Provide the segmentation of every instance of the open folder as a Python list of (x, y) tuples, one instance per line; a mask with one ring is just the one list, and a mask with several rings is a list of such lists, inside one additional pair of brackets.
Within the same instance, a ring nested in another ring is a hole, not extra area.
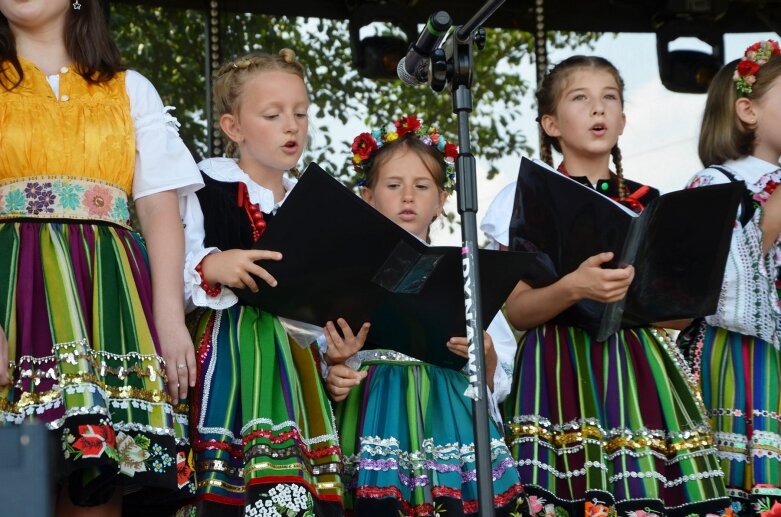
[[(445, 346), (449, 337), (465, 335), (466, 327), (461, 247), (430, 247), (378, 212), (315, 164), (310, 164), (255, 246), (260, 249), (280, 251), (283, 255), (282, 261), (264, 261), (259, 263), (279, 281), (274, 289), (259, 281), (260, 291), (236, 290), (242, 301), (281, 316), (321, 326), (343, 316), (355, 332), (366, 320), (372, 324), (365, 348), (391, 349), (432, 364), (460, 369), (467, 361), (451, 353)], [(544, 276), (537, 254), (479, 250), (483, 324), (487, 327), (515, 285), (531, 269), (539, 269), (533, 276)]]
[(650, 202), (639, 215), (623, 205), (552, 169), (546, 163), (523, 159), (520, 167), (510, 233), (510, 249), (543, 253), (548, 275), (559, 278), (575, 270), (588, 257), (607, 251), (614, 252), (614, 260), (602, 267), (635, 266), (635, 277), (625, 299), (611, 304), (604, 304), (589, 300), (579, 302), (557, 318), (557, 322), (585, 328), (602, 341), (619, 329), (670, 320), (703, 317), (716, 311), (737, 210), (744, 188), (743, 183), (730, 183), (667, 193)]

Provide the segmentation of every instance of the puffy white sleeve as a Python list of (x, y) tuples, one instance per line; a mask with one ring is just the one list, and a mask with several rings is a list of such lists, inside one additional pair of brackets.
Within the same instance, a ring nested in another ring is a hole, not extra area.
[(504, 401), (510, 393), (517, 344), (515, 336), (503, 313), (499, 312), (491, 322), (487, 329), (487, 333), (491, 336), (497, 356), (497, 366), (494, 375), (493, 381), (494, 387), (492, 396), (496, 403), (498, 404)]
[(192, 156), (178, 134), (179, 122), (169, 113), (170, 107), (165, 107), (153, 85), (142, 75), (129, 69), (126, 74), (126, 87), (130, 100), (131, 114), (135, 128), (136, 151), (133, 187), (133, 195), (135, 199), (164, 191), (175, 190), (182, 196), (199, 189), (203, 186), (201, 175)]
[(207, 307), (217, 310), (229, 308), (239, 302), (237, 297), (227, 286), (223, 286), (218, 296), (209, 296), (201, 286), (201, 278), (195, 267), (209, 254), (221, 251), (212, 247), (208, 248), (204, 246), (205, 233), (204, 228), (204, 216), (197, 197), (193, 191), (184, 196), (180, 196), (180, 214), (184, 223), (185, 245), (184, 284), (185, 306), (186, 312), (190, 312), (197, 307)]
[[(781, 321), (781, 310), (775, 283), (778, 270), (781, 264), (781, 236), (777, 237), (776, 242), (767, 253), (763, 253), (762, 247), (763, 233), (760, 226), (763, 209), (758, 208), (745, 226), (740, 224), (741, 206), (733, 232), (716, 313), (705, 318), (708, 324), (742, 334), (760, 338), (779, 347), (779, 325)], [(724, 183), (729, 181), (722, 173), (713, 169), (706, 169), (699, 173), (690, 181), (688, 188)]]
[(489, 206), (479, 228), (486, 234), (490, 241), (486, 248), (491, 249), (499, 249), (500, 245), (509, 246), (509, 227), (515, 198), (516, 182), (512, 182), (501, 189)]

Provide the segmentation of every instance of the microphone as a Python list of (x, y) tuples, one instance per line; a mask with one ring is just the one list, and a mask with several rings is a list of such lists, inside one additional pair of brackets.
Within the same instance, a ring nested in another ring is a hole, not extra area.
[(429, 74), (429, 59), (433, 51), (437, 48), (452, 25), (452, 19), (446, 11), (437, 11), (429, 17), (417, 41), (411, 44), (405, 57), (400, 60), (397, 67), (397, 75), (405, 83), (414, 86), (428, 82)]

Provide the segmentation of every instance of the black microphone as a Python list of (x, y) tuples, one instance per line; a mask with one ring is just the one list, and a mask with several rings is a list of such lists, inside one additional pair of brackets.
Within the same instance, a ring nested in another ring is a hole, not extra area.
[(429, 59), (431, 54), (441, 43), (452, 24), (452, 19), (446, 11), (438, 11), (430, 16), (417, 41), (411, 44), (405, 57), (400, 60), (397, 67), (397, 75), (403, 82), (414, 86), (428, 82), (429, 70)]

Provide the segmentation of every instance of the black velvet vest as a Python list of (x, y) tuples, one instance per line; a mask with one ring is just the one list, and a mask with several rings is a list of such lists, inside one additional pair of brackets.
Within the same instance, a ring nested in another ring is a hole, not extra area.
[[(212, 179), (207, 174), (202, 174), (206, 186), (196, 192), (204, 217), (205, 240), (204, 245), (208, 247), (216, 247), (221, 250), (238, 249), (251, 249), (253, 244), (251, 221), (244, 208), (239, 205), (239, 182), (222, 182)], [(271, 215), (263, 213), (265, 220), (270, 223)]]

